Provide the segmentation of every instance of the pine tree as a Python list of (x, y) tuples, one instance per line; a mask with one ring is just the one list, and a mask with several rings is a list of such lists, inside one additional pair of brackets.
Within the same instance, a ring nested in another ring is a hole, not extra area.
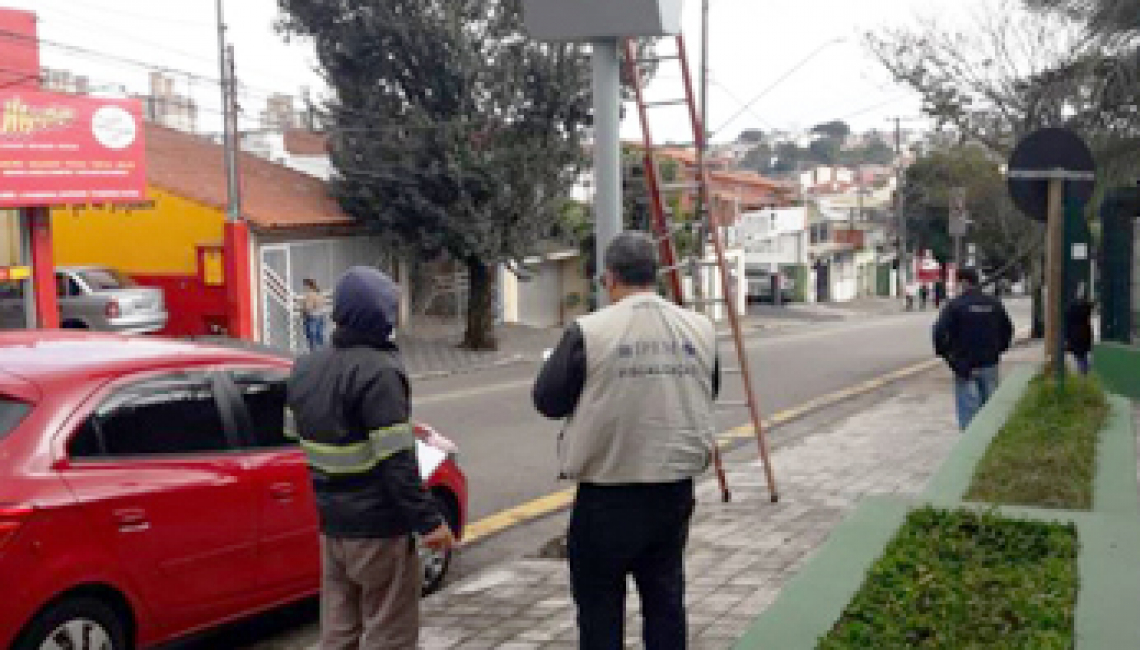
[(533, 252), (532, 246), (549, 233), (559, 217), (562, 200), (578, 176), (584, 160), (583, 131), (590, 121), (589, 61), (581, 46), (536, 42), (525, 33), (519, 0), (278, 0), (283, 13), (277, 26), (286, 35), (314, 40), (320, 69), (334, 93), (326, 108), (330, 125), (331, 158), (336, 172), (331, 189), (345, 211), (380, 232), (392, 234), (427, 256), (445, 251), (467, 268), (470, 283), (464, 348), (493, 349), (497, 344), (494, 333), (494, 283), (497, 264)]

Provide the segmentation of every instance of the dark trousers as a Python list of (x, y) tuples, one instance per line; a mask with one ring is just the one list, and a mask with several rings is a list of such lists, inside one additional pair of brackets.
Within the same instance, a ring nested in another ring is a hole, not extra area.
[(577, 605), (581, 649), (586, 650), (618, 650), (623, 648), (627, 576), (633, 575), (641, 600), (644, 645), (647, 650), (684, 649), (686, 644), (683, 555), (695, 502), (692, 479), (673, 483), (604, 486), (592, 484), (579, 484), (569, 526), (567, 545), (573, 595)]

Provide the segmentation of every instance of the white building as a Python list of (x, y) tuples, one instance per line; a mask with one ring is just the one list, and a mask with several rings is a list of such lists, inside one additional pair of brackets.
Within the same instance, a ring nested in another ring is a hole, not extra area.
[(750, 269), (758, 268), (768, 272), (775, 272), (783, 266), (806, 265), (808, 260), (807, 209), (803, 207), (765, 209), (743, 213), (733, 233), (734, 242), (744, 251), (746, 267)]

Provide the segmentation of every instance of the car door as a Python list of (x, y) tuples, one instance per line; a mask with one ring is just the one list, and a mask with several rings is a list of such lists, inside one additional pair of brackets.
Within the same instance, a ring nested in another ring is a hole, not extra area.
[(161, 627), (178, 631), (202, 626), (236, 615), (252, 606), (256, 583), (255, 486), (236, 448), (232, 416), (227, 423), (217, 401), (214, 379), (206, 372), (175, 372), (140, 377), (114, 384), (89, 402), (80, 422), (70, 431), (60, 472), (89, 517), (94, 539), (110, 539), (121, 566)]
[(260, 588), (273, 598), (284, 599), (315, 592), (319, 586), (319, 521), (306, 461), (296, 442), (284, 433), (288, 424), (285, 414), (287, 370), (282, 368), (234, 368), (222, 373), (237, 415), (236, 419), (251, 471), (256, 475), (256, 496), (258, 507), (258, 571)]
[(99, 306), (93, 304), (92, 300), (81, 281), (71, 273), (57, 270), (55, 275), (57, 298), (61, 322), (65, 327), (69, 326), (96, 329), (102, 317)]

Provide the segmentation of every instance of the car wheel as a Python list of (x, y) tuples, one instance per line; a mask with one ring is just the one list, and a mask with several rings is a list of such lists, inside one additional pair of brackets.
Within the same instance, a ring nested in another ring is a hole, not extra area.
[[(418, 551), (422, 570), (422, 594), (426, 596), (439, 590), (444, 581), (455, 550), (440, 551), (421, 546)], [(457, 531), (459, 523), (459, 517), (450, 501), (438, 495), (433, 495), (439, 509), (453, 531)]]
[(110, 606), (94, 598), (78, 597), (65, 599), (43, 610), (31, 623), (13, 647), (16, 650), (127, 650), (125, 624)]

